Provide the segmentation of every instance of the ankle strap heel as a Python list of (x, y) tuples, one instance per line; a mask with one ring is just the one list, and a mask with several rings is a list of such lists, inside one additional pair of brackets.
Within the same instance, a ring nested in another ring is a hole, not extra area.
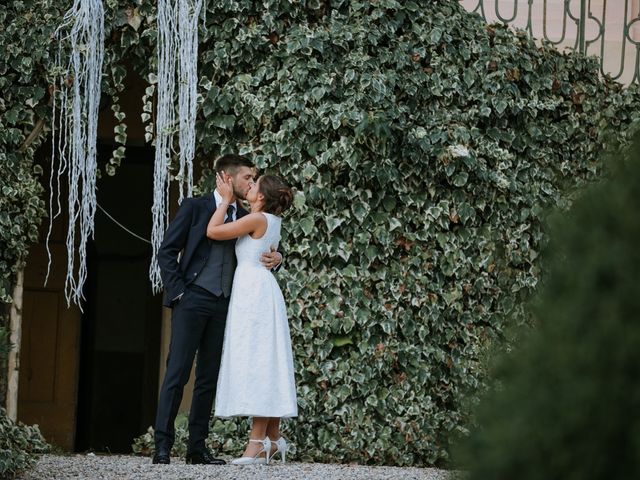
[[(270, 457), (271, 443), (272, 443), (268, 437), (264, 437), (266, 438), (261, 440), (253, 439), (248, 440), (251, 443), (257, 443), (262, 444), (261, 450), (252, 457), (241, 457), (236, 459), (231, 462), (234, 465), (243, 465), (268, 464)], [(265, 457), (260, 457), (261, 453), (265, 453)]]
[(280, 437), (277, 441), (272, 441), (271, 443), (276, 445), (276, 451), (272, 454), (270, 455), (269, 460), (269, 461), (278, 453), (280, 453), (281, 457), (282, 464), (286, 464), (286, 452), (288, 448), (288, 445), (284, 437)]

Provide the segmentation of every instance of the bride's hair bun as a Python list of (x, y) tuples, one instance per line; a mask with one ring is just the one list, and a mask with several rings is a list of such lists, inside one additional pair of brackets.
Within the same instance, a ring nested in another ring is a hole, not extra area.
[(266, 174), (260, 177), (259, 182), (259, 191), (264, 197), (264, 211), (279, 216), (291, 206), (293, 202), (293, 194), (292, 190), (284, 180), (278, 176)]

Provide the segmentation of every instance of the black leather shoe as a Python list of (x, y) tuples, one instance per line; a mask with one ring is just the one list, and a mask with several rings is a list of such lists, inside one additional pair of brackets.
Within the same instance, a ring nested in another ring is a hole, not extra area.
[(213, 457), (213, 455), (208, 451), (206, 450), (201, 452), (187, 453), (184, 461), (188, 464), (195, 464), (218, 465), (222, 465), (226, 464), (225, 460)]
[(168, 450), (160, 449), (158, 450), (157, 450), (153, 457), (152, 462), (154, 464), (170, 464), (170, 455)]

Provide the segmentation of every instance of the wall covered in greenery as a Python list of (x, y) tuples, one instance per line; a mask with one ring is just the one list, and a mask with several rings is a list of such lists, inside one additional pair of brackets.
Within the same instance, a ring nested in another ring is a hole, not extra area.
[[(299, 460), (428, 465), (446, 461), (451, 438), (468, 431), (469, 409), (486, 380), (482, 357), (492, 343), (502, 340), (507, 312), (515, 323), (527, 321), (521, 307), (541, 278), (538, 254), (545, 241), (544, 212), (551, 206), (567, 207), (576, 188), (600, 176), (599, 154), (610, 137), (625, 143), (627, 128), (640, 105), (637, 87), (627, 89), (600, 77), (594, 61), (537, 46), (524, 35), (486, 24), (463, 10), (456, 1), (364, 1), (210, 0), (200, 44), (200, 108), (198, 116), (198, 158), (209, 159), (225, 151), (239, 151), (253, 157), (261, 168), (286, 176), (297, 190), (294, 209), (285, 219), (285, 270), (278, 275), (288, 302), (295, 356), (301, 417), (288, 425), (287, 435), (297, 447)], [(140, 107), (150, 132), (154, 75), (155, 1), (111, 1), (107, 2), (109, 27), (104, 92), (113, 98), (112, 110), (122, 122), (117, 101), (127, 64), (151, 83)], [(244, 422), (215, 421), (212, 443), (236, 454), (245, 437)], [(29, 80), (44, 93), (34, 103), (44, 109), (46, 82)], [(9, 2), (27, 12), (37, 2)], [(19, 118), (28, 118), (29, 107), (18, 105)], [(108, 173), (116, 169), (122, 152), (115, 155)], [(1, 147), (6, 155), (16, 147), (6, 141)], [(15, 105), (5, 99), (3, 116)], [(210, 176), (200, 184), (203, 190), (212, 184)], [(141, 438), (137, 448), (144, 450), (147, 441)]]
[[(43, 189), (36, 176), (40, 170), (33, 165), (34, 152), (43, 139), (42, 130), (48, 111), (46, 68), (49, 60), (48, 37), (54, 26), (49, 24), (52, 18), (44, 8), (34, 8), (41, 2), (4, 2), (0, 7), (0, 107), (0, 316), (0, 353), (9, 350), (8, 319), (9, 307), (17, 272), (24, 265), (29, 245), (37, 239), (37, 230), (44, 214), (45, 205), (42, 196)], [(6, 396), (6, 355), (0, 354), (0, 406), (4, 405)]]
[(519, 308), (540, 280), (538, 254), (545, 240), (544, 213), (550, 207), (567, 205), (574, 189), (599, 175), (598, 156), (609, 126), (622, 138), (640, 99), (635, 89), (626, 91), (599, 77), (593, 61), (538, 47), (524, 35), (485, 25), (454, 2), (317, 2), (301, 9), (284, 2), (268, 2), (270, 10), (257, 12), (250, 2), (218, 2), (210, 12), (202, 55), (204, 96), (199, 143), (204, 153), (216, 154), (224, 147), (250, 153), (262, 167), (284, 174), (298, 190), (295, 211), (286, 220), (286, 272), (280, 275), (289, 303), (302, 415), (289, 431), (302, 459), (403, 464), (435, 464), (447, 458), (450, 439), (467, 431), (469, 407), (485, 382), (482, 355), (489, 344), (503, 336), (505, 313), (516, 322), (526, 321)]

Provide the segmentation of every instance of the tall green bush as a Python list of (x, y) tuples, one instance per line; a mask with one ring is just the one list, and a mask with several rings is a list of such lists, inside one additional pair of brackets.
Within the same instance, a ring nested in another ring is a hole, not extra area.
[(640, 359), (640, 324), (637, 319), (640, 308), (640, 254), (637, 247), (640, 236), (640, 218), (636, 213), (640, 205), (640, 135), (627, 164), (617, 160), (617, 172), (603, 184), (589, 190), (555, 226), (547, 259), (551, 272), (535, 305), (536, 328), (510, 355), (502, 359), (497, 374), (498, 387), (483, 402), (479, 415), (479, 428), (473, 432), (464, 449), (465, 466), (471, 471), (468, 479), (579, 480), (640, 477), (640, 421), (635, 413), (640, 407), (640, 388), (637, 381)]

